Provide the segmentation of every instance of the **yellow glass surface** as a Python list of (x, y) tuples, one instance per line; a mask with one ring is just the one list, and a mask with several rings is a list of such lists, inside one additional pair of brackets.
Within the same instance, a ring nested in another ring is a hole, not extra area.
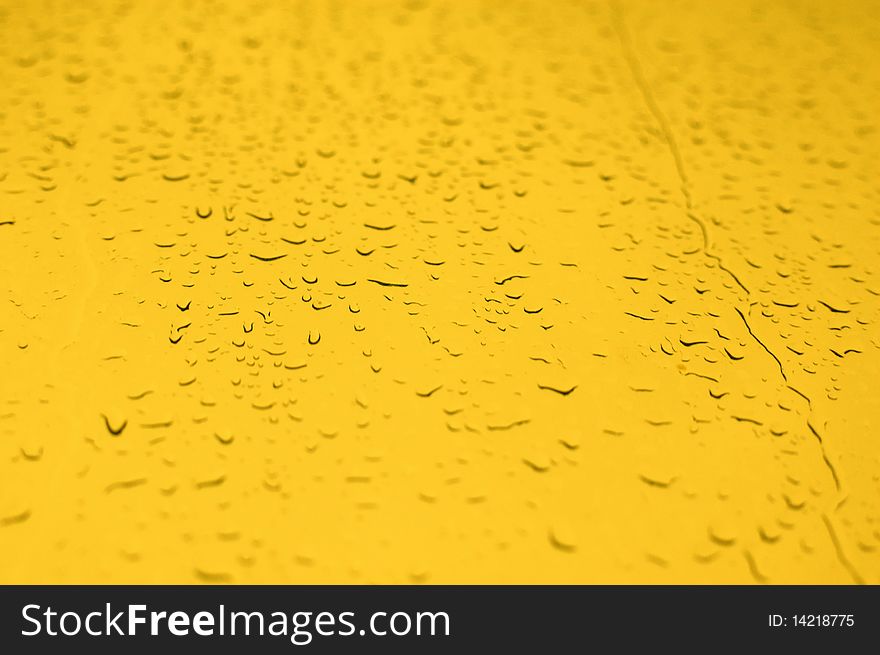
[(880, 65), (880, 7), (875, 1), (777, 2), (360, 1), (5, 2), (0, 11), (0, 582), (25, 583), (880, 583), (880, 330)]

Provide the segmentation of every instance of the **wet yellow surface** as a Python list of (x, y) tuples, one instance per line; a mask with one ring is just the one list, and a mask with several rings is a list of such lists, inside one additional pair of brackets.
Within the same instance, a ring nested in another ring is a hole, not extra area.
[(880, 583), (880, 400), (880, 279), (878, 3), (871, 2), (496, 2), (3, 2), (0, 19), (0, 578), (3, 582)]

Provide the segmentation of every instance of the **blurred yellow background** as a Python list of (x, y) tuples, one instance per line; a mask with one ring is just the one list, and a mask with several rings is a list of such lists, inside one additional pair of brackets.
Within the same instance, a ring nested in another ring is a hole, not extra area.
[(0, 2), (0, 581), (20, 583), (487, 583), (880, 583), (880, 404), (875, 385), (880, 366), (880, 212), (878, 208), (879, 6), (875, 2), (712, 2), (422, 1)]

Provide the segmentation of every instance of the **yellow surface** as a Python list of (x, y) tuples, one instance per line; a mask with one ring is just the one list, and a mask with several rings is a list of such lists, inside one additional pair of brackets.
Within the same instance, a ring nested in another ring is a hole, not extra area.
[(28, 2), (0, 9), (0, 582), (852, 583), (880, 583), (880, 400), (880, 270), (879, 4), (872, 2), (364, 2)]

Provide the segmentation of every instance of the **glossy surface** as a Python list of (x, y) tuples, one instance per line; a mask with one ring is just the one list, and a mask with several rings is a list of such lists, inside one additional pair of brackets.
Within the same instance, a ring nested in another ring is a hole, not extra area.
[(870, 2), (271, 2), (2, 3), (0, 52), (0, 580), (5, 582), (880, 583), (880, 450), (877, 437), (880, 288), (878, 5)]

